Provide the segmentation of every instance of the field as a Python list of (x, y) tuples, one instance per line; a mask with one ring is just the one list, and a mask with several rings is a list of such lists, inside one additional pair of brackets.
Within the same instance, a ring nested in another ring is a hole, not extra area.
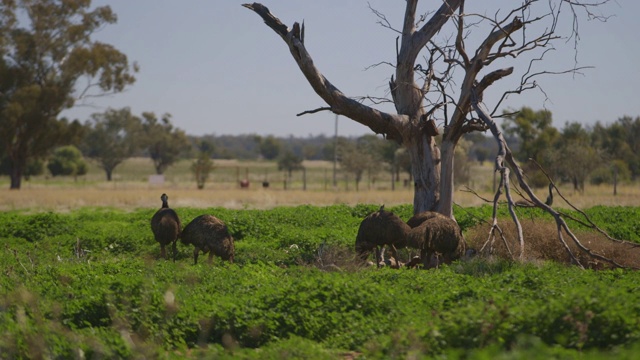
[[(104, 172), (92, 163), (88, 174), (77, 179), (66, 177), (58, 178), (36, 177), (24, 182), (21, 191), (8, 191), (9, 181), (7, 177), (0, 177), (0, 211), (21, 209), (65, 211), (86, 206), (103, 206), (127, 209), (158, 207), (160, 194), (166, 192), (170, 198), (170, 205), (181, 207), (222, 207), (234, 209), (267, 209), (277, 206), (289, 206), (307, 204), (322, 205), (345, 204), (354, 205), (362, 203), (396, 205), (413, 203), (413, 189), (404, 185), (407, 175), (402, 175), (392, 188), (390, 174), (381, 173), (376, 180), (363, 179), (357, 192), (353, 180), (338, 171), (337, 186), (333, 187), (333, 169), (331, 163), (322, 161), (305, 162), (306, 172), (306, 190), (301, 171), (295, 171), (285, 190), (285, 174), (277, 169), (277, 164), (270, 162), (243, 162), (232, 160), (216, 160), (214, 172), (203, 190), (197, 190), (189, 170), (190, 162), (185, 160), (170, 168), (165, 175), (165, 182), (161, 185), (150, 184), (148, 180), (153, 171), (153, 167), (149, 159), (135, 158), (125, 161), (114, 173), (114, 181), (106, 182)], [(626, 184), (620, 186), (615, 197), (612, 188), (603, 186), (599, 187), (587, 185), (584, 194), (574, 192), (570, 186), (561, 186), (562, 193), (571, 203), (580, 208), (587, 208), (598, 205), (617, 206), (640, 206), (640, 184)], [(492, 163), (473, 166), (474, 178), (468, 186), (487, 199), (492, 197)], [(461, 206), (478, 206), (484, 204), (483, 200), (459, 187), (454, 196), (455, 203)], [(247, 178), (251, 181), (248, 189), (241, 189), (238, 180)], [(557, 200), (556, 207), (569, 208), (566, 203)], [(546, 198), (545, 189), (537, 191), (539, 197)], [(269, 188), (262, 188), (263, 180), (269, 180)]]
[[(298, 178), (286, 191), (272, 179), (268, 189), (252, 185), (261, 182), (258, 169), (273, 165), (257, 163), (216, 162), (218, 177), (200, 192), (179, 170), (163, 185), (150, 185), (145, 178), (152, 172), (139, 159), (127, 163), (114, 183), (105, 183), (94, 170), (82, 180), (33, 178), (19, 191), (1, 190), (0, 231), (0, 358), (117, 358), (352, 359), (436, 358), (459, 359), (634, 359), (640, 349), (640, 273), (633, 270), (584, 270), (539, 256), (520, 262), (485, 256), (428, 271), (361, 267), (354, 262), (353, 244), (360, 221), (382, 203), (405, 220), (411, 215), (411, 191), (398, 186), (394, 191), (381, 179), (369, 190), (365, 184), (358, 193), (341, 182), (337, 189), (322, 187), (329, 164), (309, 166), (306, 192)], [(234, 265), (217, 259), (209, 265), (203, 255), (194, 266), (192, 248), (179, 243), (176, 261), (164, 260), (150, 230), (149, 220), (160, 204), (159, 195), (165, 191), (170, 197), (170, 205), (177, 210), (185, 224), (203, 212), (214, 214), (226, 222), (237, 244)], [(571, 201), (584, 208), (588, 216), (614, 237), (640, 243), (640, 192), (630, 186), (619, 189), (620, 196), (595, 195), (596, 188), (587, 188), (585, 195), (567, 193)], [(483, 222), (491, 217), (491, 208), (466, 192), (456, 192), (455, 215), (469, 241), (488, 230)], [(559, 243), (548, 241), (554, 229), (547, 216), (534, 209), (519, 213), (529, 228), (537, 231), (526, 240), (540, 255)], [(235, 174), (248, 167), (252, 186), (248, 189), (238, 189)], [(596, 241), (588, 229), (571, 222), (571, 226), (590, 243)], [(479, 185), (483, 197), (490, 193), (490, 184)], [(632, 261), (639, 247), (626, 250)], [(413, 255), (407, 250), (401, 251), (404, 260)]]

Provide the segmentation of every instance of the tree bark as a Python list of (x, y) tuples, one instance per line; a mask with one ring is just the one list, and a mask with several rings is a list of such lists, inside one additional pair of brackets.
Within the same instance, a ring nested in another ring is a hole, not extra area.
[(433, 136), (424, 130), (422, 101), (423, 95), (422, 88), (416, 84), (414, 64), (419, 53), (431, 39), (450, 18), (461, 4), (463, 0), (447, 0), (420, 29), (416, 29), (415, 13), (418, 0), (407, 1), (400, 51), (397, 56), (396, 81), (393, 77), (389, 83), (397, 114), (390, 114), (374, 109), (346, 96), (319, 72), (304, 45), (304, 27), (295, 22), (291, 30), (271, 13), (268, 8), (259, 3), (243, 4), (243, 6), (257, 13), (271, 29), (275, 31), (287, 44), (294, 59), (305, 77), (314, 90), (329, 106), (328, 110), (347, 117), (368, 127), (377, 134), (383, 134), (387, 140), (395, 140), (406, 148), (410, 155), (412, 166), (412, 176), (414, 180), (414, 213), (436, 209), (440, 196), (440, 152), (435, 143)]
[(10, 175), (10, 189), (13, 190), (19, 190), (21, 187), (22, 171), (21, 167), (17, 164), (13, 164), (13, 166), (11, 166)]
[(446, 216), (453, 218), (453, 209), (454, 183), (454, 170), (455, 166), (454, 162), (455, 156), (455, 149), (456, 143), (449, 139), (444, 139), (441, 145), (442, 159), (441, 172), (442, 176), (440, 190), (440, 199), (437, 210), (440, 213)]
[(440, 184), (440, 154), (439, 150), (435, 145), (435, 140), (429, 136), (422, 136), (421, 133), (417, 133), (412, 137), (408, 138), (404, 144), (411, 160), (412, 166), (412, 176), (414, 183), (414, 215), (421, 212), (434, 210), (438, 203), (440, 194), (437, 190)]

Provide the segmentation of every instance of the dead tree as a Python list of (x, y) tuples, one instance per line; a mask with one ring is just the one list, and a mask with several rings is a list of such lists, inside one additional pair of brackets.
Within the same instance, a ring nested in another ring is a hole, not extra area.
[[(493, 61), (500, 60), (506, 61), (529, 54), (530, 64), (522, 69), (520, 83), (516, 88), (507, 90), (495, 106), (496, 110), (507, 95), (540, 88), (535, 80), (542, 75), (557, 73), (575, 73), (581, 69), (577, 67), (564, 71), (537, 71), (535, 66), (556, 42), (563, 44), (568, 38), (577, 41), (577, 20), (582, 13), (588, 18), (601, 18), (592, 11), (610, 0), (591, 2), (571, 0), (527, 1), (515, 3), (511, 9), (491, 11), (482, 3), (470, 5), (480, 7), (475, 11), (465, 12), (465, 0), (445, 0), (437, 10), (417, 17), (418, 0), (407, 0), (401, 28), (395, 30), (383, 15), (372, 9), (382, 25), (398, 33), (395, 63), (380, 63), (390, 66), (394, 72), (389, 83), (390, 98), (382, 99), (366, 96), (355, 98), (346, 96), (317, 69), (304, 44), (305, 26), (295, 22), (290, 29), (260, 3), (242, 5), (260, 15), (265, 23), (283, 39), (296, 63), (311, 86), (328, 106), (302, 112), (298, 115), (326, 110), (347, 117), (368, 127), (374, 132), (399, 143), (405, 148), (411, 160), (414, 191), (414, 213), (432, 210), (452, 218), (454, 153), (457, 143), (466, 132), (487, 130), (487, 124), (471, 115), (471, 95), (474, 88), (480, 95), (496, 81), (515, 72), (513, 67), (496, 68)], [(560, 20), (573, 22), (573, 29), (566, 38), (555, 33)], [(371, 106), (383, 101), (394, 102), (396, 114), (379, 111)], [(488, 34), (474, 46), (471, 45), (471, 32)], [(436, 146), (435, 137), (442, 135), (441, 147)], [(425, 64), (416, 63), (422, 53)]]
[(526, 181), (522, 170), (515, 160), (502, 134), (483, 103), (479, 100), (480, 96), (474, 91), (472, 98), (472, 105), (481, 120), (487, 125), (497, 142), (499, 147), (498, 154), (495, 160), (495, 171), (500, 173), (500, 183), (493, 199), (493, 212), (491, 228), (488, 242), (494, 240), (496, 232), (503, 234), (498, 224), (497, 209), (499, 200), (504, 190), (509, 212), (516, 226), (520, 248), (519, 260), (524, 259), (524, 239), (521, 225), (514, 209), (516, 205), (511, 197), (509, 175), (513, 171), (520, 187), (530, 199), (531, 204), (550, 214), (554, 219), (557, 226), (557, 233), (559, 241), (568, 253), (575, 265), (584, 268), (573, 253), (563, 235), (563, 230), (580, 250), (588, 254), (591, 258), (606, 262), (616, 267), (624, 267), (612, 259), (594, 252), (583, 244), (570, 229), (564, 218), (569, 218), (601, 233), (611, 241), (626, 242), (612, 238), (590, 220), (584, 212), (580, 212), (585, 221), (577, 219), (553, 209), (550, 205), (552, 199), (552, 189), (555, 189), (565, 202), (577, 210), (561, 194), (552, 181), (549, 186), (549, 197), (546, 202), (542, 202), (534, 193)]

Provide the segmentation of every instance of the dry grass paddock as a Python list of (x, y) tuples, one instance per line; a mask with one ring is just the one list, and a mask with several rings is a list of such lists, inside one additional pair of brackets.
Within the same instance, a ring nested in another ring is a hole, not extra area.
[[(20, 190), (9, 190), (7, 185), (0, 188), (0, 211), (15, 210), (49, 211), (67, 211), (82, 207), (104, 206), (131, 210), (144, 207), (155, 208), (160, 206), (160, 195), (166, 192), (169, 196), (169, 202), (172, 207), (223, 207), (233, 209), (267, 209), (279, 206), (293, 206), (305, 204), (323, 206), (337, 204), (383, 204), (390, 206), (413, 203), (413, 190), (404, 188), (393, 190), (385, 189), (359, 190), (309, 190), (305, 191), (300, 189), (286, 190), (275, 188), (264, 189), (256, 186), (244, 190), (234, 185), (222, 186), (209, 186), (200, 191), (193, 186), (153, 186), (143, 183), (120, 183), (100, 184), (80, 187), (52, 186), (25, 186)], [(636, 189), (629, 189), (628, 193), (616, 196), (598, 195), (598, 188), (588, 188), (585, 194), (571, 194), (567, 196), (571, 203), (580, 208), (589, 208), (597, 205), (616, 206), (640, 206), (640, 192)], [(475, 195), (461, 191), (456, 191), (454, 198), (455, 203), (464, 207), (481, 205), (486, 203)], [(558, 199), (553, 205), (562, 209), (569, 206)], [(491, 198), (491, 193), (486, 192), (480, 195)]]
[[(550, 220), (536, 219), (520, 219), (523, 232), (525, 252), (524, 260), (529, 261), (551, 260), (566, 264), (572, 264), (572, 259), (559, 239), (556, 224)], [(621, 266), (640, 269), (640, 245), (627, 242), (613, 241), (601, 234), (591, 231), (576, 231), (572, 230), (582, 245), (595, 253), (614, 260)], [(518, 241), (516, 228), (514, 223), (508, 220), (504, 220), (499, 224), (504, 233), (504, 241), (497, 232), (492, 247), (492, 253), (501, 258), (511, 258), (512, 254), (518, 258), (520, 251), (520, 246)], [(593, 258), (585, 252), (580, 250), (577, 244), (563, 231), (563, 238), (574, 255), (583, 266), (594, 269), (604, 269), (614, 267), (605, 261)], [(490, 240), (489, 235), (490, 225), (485, 223), (477, 225), (466, 233), (466, 240), (469, 246), (479, 250)], [(487, 244), (486, 249), (487, 253), (491, 245)], [(509, 247), (511, 255), (507, 249), (506, 243)]]
[[(7, 176), (0, 177), (0, 210), (66, 211), (82, 207), (106, 206), (131, 210), (140, 207), (156, 208), (160, 206), (159, 196), (163, 193), (168, 193), (171, 207), (213, 207), (265, 209), (281, 206), (292, 206), (306, 204), (322, 206), (336, 204), (384, 204), (388, 206), (413, 203), (413, 189), (404, 185), (406, 174), (392, 185), (390, 174), (382, 172), (373, 177), (365, 176), (357, 192), (352, 178), (338, 170), (336, 187), (333, 186), (333, 171), (331, 162), (321, 161), (304, 161), (306, 172), (296, 171), (291, 179), (287, 179), (274, 162), (225, 160), (214, 160), (215, 168), (203, 190), (198, 190), (189, 169), (191, 161), (183, 160), (174, 165), (166, 172), (164, 185), (149, 184), (149, 175), (154, 174), (151, 160), (144, 158), (135, 158), (127, 160), (114, 171), (113, 181), (107, 182), (103, 171), (91, 162), (88, 174), (79, 178), (39, 176), (23, 182), (22, 190), (9, 191), (9, 180)], [(560, 186), (561, 191), (571, 203), (580, 208), (588, 208), (596, 205), (619, 206), (640, 206), (640, 184), (628, 184), (618, 187), (618, 195), (614, 196), (612, 188), (587, 186), (584, 194), (576, 193), (568, 186)], [(483, 165), (474, 165), (472, 169), (474, 176), (469, 186), (486, 199), (492, 198), (492, 165), (488, 162)], [(454, 194), (454, 202), (461, 206), (478, 206), (486, 203), (477, 196), (459, 189)], [(237, 180), (249, 178), (251, 186), (241, 190)], [(569, 208), (556, 194), (554, 207)], [(540, 189), (535, 192), (542, 200), (547, 197), (546, 189)], [(269, 189), (261, 187), (264, 180), (270, 181)], [(514, 193), (514, 200), (520, 198)]]

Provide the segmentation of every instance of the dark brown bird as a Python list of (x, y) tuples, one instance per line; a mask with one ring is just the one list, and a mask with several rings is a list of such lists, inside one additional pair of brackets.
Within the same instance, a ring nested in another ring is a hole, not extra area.
[(420, 257), (425, 268), (433, 267), (433, 259), (436, 259), (435, 264), (436, 268), (440, 262), (438, 257), (441, 257), (444, 263), (450, 264), (454, 260), (458, 259), (465, 251), (465, 241), (462, 235), (461, 230), (456, 221), (445, 216), (437, 216), (428, 219), (409, 231), (406, 237), (405, 245), (416, 249), (420, 249), (421, 253)]
[(437, 212), (429, 211), (425, 211), (412, 216), (407, 222), (407, 224), (412, 228), (414, 228), (418, 226), (424, 222), (430, 219), (438, 217), (442, 218), (446, 218), (444, 215)]
[(184, 229), (181, 236), (182, 243), (186, 245), (190, 244), (194, 245), (194, 264), (197, 264), (199, 252), (209, 253), (209, 262), (212, 263), (214, 254), (220, 257), (233, 263), (235, 250), (233, 238), (229, 232), (228, 228), (223, 221), (211, 215), (200, 215), (191, 221)]
[(356, 247), (357, 256), (363, 261), (367, 261), (366, 260), (375, 248), (376, 264), (380, 267), (381, 257), (381, 248), (386, 245), (390, 247), (391, 252), (394, 259), (398, 259), (396, 247), (403, 243), (407, 233), (411, 229), (405, 222), (392, 212), (384, 211), (384, 204), (379, 210), (370, 214), (361, 222), (356, 239), (355, 249)]
[(176, 250), (176, 242), (181, 233), (181, 224), (179, 216), (173, 209), (169, 208), (167, 195), (163, 193), (161, 196), (162, 206), (153, 216), (151, 220), (151, 228), (156, 241), (161, 245), (161, 255), (163, 258), (167, 258), (165, 247), (167, 245), (172, 244), (173, 258), (175, 262)]

